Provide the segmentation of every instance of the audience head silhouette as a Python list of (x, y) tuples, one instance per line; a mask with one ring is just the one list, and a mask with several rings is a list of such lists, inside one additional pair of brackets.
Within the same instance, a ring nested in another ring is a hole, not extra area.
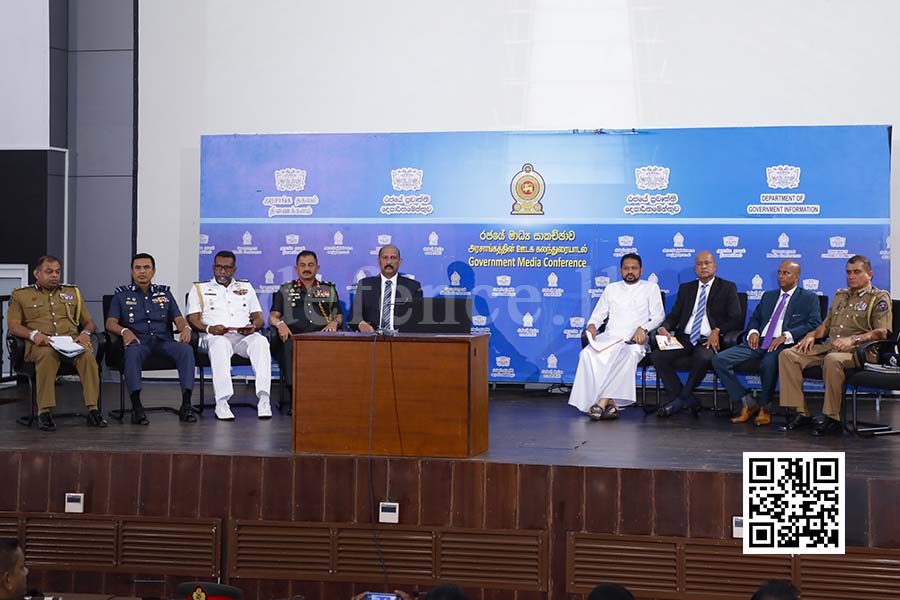
[(761, 586), (753, 596), (751, 600), (800, 600), (800, 592), (790, 581), (777, 579), (773, 579), (768, 581)]
[(635, 600), (633, 594), (626, 588), (618, 584), (612, 583), (601, 583), (594, 588), (588, 596), (587, 600)]

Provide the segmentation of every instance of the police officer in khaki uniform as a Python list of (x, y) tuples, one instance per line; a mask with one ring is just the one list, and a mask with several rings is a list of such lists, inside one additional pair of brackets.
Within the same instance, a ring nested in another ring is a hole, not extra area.
[[(844, 368), (858, 366), (854, 349), (858, 345), (869, 341), (886, 339), (892, 323), (891, 299), (889, 293), (871, 285), (872, 271), (869, 258), (856, 254), (847, 261), (846, 272), (848, 288), (837, 290), (825, 321), (801, 340), (795, 347), (783, 351), (779, 357), (780, 403), (783, 407), (796, 408), (796, 414), (781, 430), (790, 431), (813, 426), (812, 434), (816, 436), (841, 433), (840, 412), (844, 386)], [(825, 397), (822, 415), (814, 420), (809, 414), (802, 391), (802, 369), (822, 364), (825, 383)], [(816, 344), (815, 340), (827, 337), (826, 341)]]
[(293, 386), (293, 345), (290, 338), (292, 334), (298, 334), (323, 331), (336, 331), (342, 326), (343, 319), (336, 287), (332, 282), (320, 282), (316, 277), (319, 271), (316, 253), (305, 249), (297, 255), (295, 268), (299, 278), (283, 284), (274, 296), (269, 317), (269, 324), (276, 328), (283, 345), (279, 360), (282, 376), (286, 378), (287, 386)]
[(50, 336), (69, 336), (85, 348), (85, 352), (71, 359), (79, 374), (83, 389), (84, 402), (88, 409), (87, 424), (94, 427), (107, 427), (107, 422), (98, 410), (99, 368), (93, 353), (90, 336), (97, 329), (77, 287), (60, 283), (61, 264), (58, 258), (51, 256), (41, 256), (33, 273), (36, 281), (34, 285), (15, 290), (12, 294), (8, 312), (9, 330), (12, 335), (26, 340), (25, 360), (35, 363), (37, 384), (38, 422), (39, 428), (44, 431), (56, 431), (51, 411), (55, 404), (54, 382), (60, 365), (60, 354), (50, 346)]

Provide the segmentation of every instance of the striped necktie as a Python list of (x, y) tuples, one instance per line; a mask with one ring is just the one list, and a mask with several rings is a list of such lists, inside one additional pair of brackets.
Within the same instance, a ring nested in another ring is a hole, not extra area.
[(707, 296), (707, 291), (708, 284), (702, 284), (694, 320), (691, 328), (690, 339), (692, 345), (696, 345), (696, 344), (700, 338), (701, 327), (705, 311)]
[(381, 314), (381, 329), (390, 329), (391, 321), (391, 303), (392, 281), (386, 279), (384, 286)]

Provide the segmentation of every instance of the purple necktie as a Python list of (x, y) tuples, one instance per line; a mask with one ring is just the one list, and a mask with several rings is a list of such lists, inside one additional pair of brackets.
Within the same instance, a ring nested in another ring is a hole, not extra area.
[(779, 319), (786, 305), (789, 296), (787, 292), (784, 292), (780, 301), (768, 324), (766, 334), (761, 347), (763, 350), (767, 350), (771, 344), (773, 338), (773, 334), (776, 328)]

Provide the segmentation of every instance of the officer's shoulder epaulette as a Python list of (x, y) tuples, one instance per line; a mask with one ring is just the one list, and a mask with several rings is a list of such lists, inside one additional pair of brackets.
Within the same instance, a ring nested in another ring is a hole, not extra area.
[(249, 283), (249, 281), (248, 279), (244, 279), (234, 278), (235, 281), (243, 283)]
[(73, 288), (77, 288), (78, 286), (74, 284), (66, 283), (60, 283), (59, 286), (60, 288), (65, 287)]
[(335, 283), (330, 281), (321, 281), (320, 283), (323, 285), (327, 285), (332, 287), (336, 287)]
[(170, 290), (170, 286), (163, 284), (154, 284), (157, 291), (161, 291), (166, 292)]
[(130, 291), (131, 288), (131, 284), (125, 284), (127, 285), (123, 285), (116, 287), (114, 293), (117, 294), (124, 292), (129, 291)]
[(197, 281), (193, 282), (194, 285), (205, 284), (203, 283), (208, 283), (209, 280), (200, 280), (202, 281)]
[(838, 288), (835, 293), (836, 294), (845, 293), (849, 294), (849, 288)]
[(11, 292), (13, 293), (20, 292), (24, 290), (33, 290), (37, 289), (35, 284), (30, 284), (32, 285), (29, 285), (17, 288), (16, 289)]

